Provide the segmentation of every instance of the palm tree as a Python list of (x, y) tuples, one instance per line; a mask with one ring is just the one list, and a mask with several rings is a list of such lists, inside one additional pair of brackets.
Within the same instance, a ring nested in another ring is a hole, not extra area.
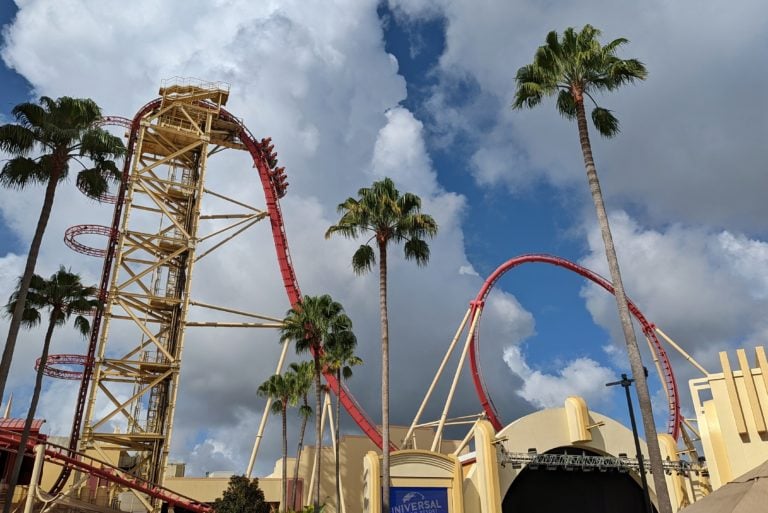
[(258, 387), (258, 395), (272, 398), (271, 411), (276, 414), (280, 414), (282, 422), (282, 474), (281, 503), (284, 511), (288, 511), (287, 494), (287, 408), (296, 404), (297, 397), (296, 390), (296, 376), (292, 371), (287, 371), (283, 375), (277, 374), (273, 375)]
[(46, 184), (44, 199), (38, 222), (31, 244), (18, 293), (17, 309), (13, 312), (0, 366), (0, 399), (3, 395), (19, 330), (21, 325), (26, 296), (34, 271), (42, 240), (51, 212), (57, 185), (67, 178), (71, 161), (75, 161), (83, 169), (77, 174), (76, 183), (90, 197), (97, 199), (107, 190), (110, 181), (119, 181), (120, 173), (113, 159), (123, 156), (126, 150), (121, 140), (93, 124), (101, 118), (100, 108), (92, 100), (63, 97), (54, 100), (44, 96), (39, 103), (21, 103), (11, 110), (18, 123), (0, 125), (0, 150), (9, 153), (13, 158), (5, 162), (0, 172), (0, 185), (15, 189), (23, 189), (32, 184)]
[(423, 239), (435, 237), (438, 230), (437, 224), (431, 216), (421, 213), (421, 198), (411, 193), (400, 194), (390, 177), (373, 183), (371, 187), (359, 189), (357, 199), (350, 197), (338, 206), (338, 212), (342, 215), (338, 223), (330, 227), (325, 234), (326, 238), (338, 233), (347, 238), (356, 238), (363, 235), (371, 236), (352, 256), (352, 266), (355, 273), (360, 274), (370, 271), (375, 261), (375, 252), (370, 243), (375, 241), (379, 256), (379, 286), (382, 368), (382, 485), (383, 511), (389, 511), (389, 451), (390, 447), (389, 418), (389, 347), (387, 289), (387, 252), (389, 244), (404, 242), (405, 259), (414, 259), (418, 265), (426, 265), (430, 255), (428, 243)]
[[(339, 332), (351, 330), (352, 326), (351, 320), (344, 312), (343, 306), (328, 295), (320, 296), (304, 296), (301, 301), (288, 311), (281, 327), (281, 343), (290, 342), (295, 343), (295, 349), (298, 354), (309, 352), (313, 355), (315, 395), (315, 412), (321, 412), (321, 382), (322, 366), (321, 362), (323, 346), (332, 335)], [(315, 456), (315, 466), (319, 476), (321, 471), (321, 446), (322, 442), (321, 421), (321, 415), (315, 414), (315, 436), (316, 441)], [(320, 480), (318, 476), (315, 485), (313, 505), (318, 509), (320, 505)]]
[(595, 106), (590, 115), (594, 126), (603, 137), (610, 138), (619, 133), (619, 122), (611, 111), (597, 105), (593, 94), (612, 91), (626, 84), (645, 79), (648, 72), (638, 59), (621, 59), (616, 56), (617, 49), (629, 41), (623, 38), (616, 39), (603, 46), (597, 39), (601, 32), (588, 24), (579, 32), (567, 27), (561, 39), (555, 30), (546, 35), (546, 44), (539, 47), (532, 63), (519, 68), (516, 77), (516, 88), (513, 109), (532, 108), (540, 104), (544, 96), (556, 96), (556, 106), (561, 115), (570, 120), (576, 119), (586, 173), (602, 236), (631, 367), (637, 386), (638, 399), (649, 450), (649, 456), (661, 513), (671, 511), (651, 404), (646, 378), (628, 307), (624, 288), (591, 148), (584, 102), (587, 97)]
[[(352, 367), (363, 363), (362, 359), (354, 354), (357, 343), (356, 337), (352, 331), (345, 331), (332, 336), (327, 342), (323, 356), (323, 362), (327, 370), (334, 373), (339, 387), (342, 385), (342, 379), (347, 380), (351, 378), (353, 374)], [(335, 436), (336, 441), (335, 454), (336, 500), (336, 507), (338, 512), (342, 512), (341, 503), (340, 476), (340, 427), (341, 403), (339, 394), (336, 399), (336, 413)]]
[(309, 361), (304, 361), (300, 363), (294, 362), (290, 364), (290, 369), (296, 376), (296, 389), (297, 397), (301, 399), (302, 403), (299, 409), (299, 414), (301, 418), (301, 425), (298, 440), (296, 459), (294, 469), (292, 495), (290, 504), (293, 509), (296, 504), (297, 486), (298, 476), (304, 437), (307, 423), (313, 412), (311, 407), (308, 402), (308, 394), (314, 381), (314, 369), (313, 362)]
[[(64, 324), (75, 314), (74, 326), (85, 338), (90, 330), (89, 321), (78, 312), (89, 312), (93, 309), (99, 307), (99, 301), (94, 298), (97, 291), (96, 287), (87, 287), (82, 284), (79, 276), (62, 267), (47, 280), (35, 274), (30, 281), (21, 318), (24, 326), (30, 328), (39, 324), (42, 319), (41, 310), (49, 309), (48, 326), (36, 374), (35, 386), (20, 442), (18, 451), (10, 481), (3, 512), (9, 513), (15, 487), (18, 480), (25, 450), (41, 392), (43, 373), (47, 359), (54, 329)], [(12, 315), (16, 310), (22, 294), (22, 278), (18, 286), (11, 296), (6, 308), (7, 315)]]

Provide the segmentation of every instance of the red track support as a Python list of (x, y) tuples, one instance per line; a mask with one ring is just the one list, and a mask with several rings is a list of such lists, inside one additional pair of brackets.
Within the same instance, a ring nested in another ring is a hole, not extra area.
[[(470, 319), (474, 318), (482, 312), (478, 308), (483, 305), (487, 296), (497, 281), (509, 270), (525, 263), (535, 262), (551, 264), (574, 272), (588, 279), (613, 294), (613, 286), (608, 280), (590, 270), (570, 261), (559, 257), (543, 254), (528, 254), (511, 259), (500, 266), (490, 275), (471, 304), (472, 311)], [(651, 342), (659, 361), (664, 375), (660, 377), (664, 383), (669, 399), (669, 410), (668, 431), (676, 440), (679, 436), (680, 426), (682, 420), (678, 390), (672, 367), (666, 352), (656, 336), (654, 327), (644, 316), (633, 302), (628, 299), (629, 310), (641, 326), (644, 334)], [(496, 430), (500, 430), (503, 426), (496, 408), (493, 404), (483, 379), (477, 356), (479, 349), (479, 337), (477, 330), (470, 348), (470, 361), (473, 379), (477, 395), (490, 421)]]

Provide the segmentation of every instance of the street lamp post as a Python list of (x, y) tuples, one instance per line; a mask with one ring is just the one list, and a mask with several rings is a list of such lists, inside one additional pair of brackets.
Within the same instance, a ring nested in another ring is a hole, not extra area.
[(621, 374), (622, 379), (619, 381), (608, 383), (605, 386), (613, 386), (618, 385), (622, 386), (625, 390), (628, 408), (637, 456), (645, 506), (647, 513), (653, 513), (645, 471), (643, 455), (641, 451), (640, 442), (634, 414), (632, 402), (629, 389), (631, 385), (635, 380), (628, 378), (626, 374)]

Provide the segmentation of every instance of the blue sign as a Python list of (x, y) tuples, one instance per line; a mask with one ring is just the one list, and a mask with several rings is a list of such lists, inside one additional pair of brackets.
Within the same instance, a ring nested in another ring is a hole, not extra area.
[(447, 488), (421, 487), (390, 487), (390, 513), (448, 513), (448, 497)]

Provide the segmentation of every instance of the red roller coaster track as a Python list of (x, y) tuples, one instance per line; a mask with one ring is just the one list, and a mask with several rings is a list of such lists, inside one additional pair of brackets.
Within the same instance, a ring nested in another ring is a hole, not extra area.
[[(34, 457), (30, 450), (37, 444), (45, 445), (44, 456), (46, 461), (61, 465), (65, 468), (74, 469), (99, 479), (114, 483), (136, 490), (166, 503), (171, 506), (195, 513), (210, 513), (214, 510), (209, 506), (160, 486), (138, 478), (120, 469), (109, 464), (44, 440), (39, 440), (31, 438), (28, 442), (24, 452), (28, 457)], [(20, 440), (19, 433), (3, 430), (0, 433), (0, 444), (10, 447), (18, 446)]]
[[(520, 265), (527, 263), (546, 263), (572, 271), (588, 279), (613, 294), (614, 290), (612, 285), (608, 280), (588, 269), (560, 257), (542, 254), (528, 254), (511, 259), (500, 266), (490, 275), (471, 304), (471, 319), (475, 318), (482, 313), (481, 308), (494, 285), (506, 272)], [(668, 431), (676, 440), (680, 432), (681, 417), (679, 396), (675, 377), (667, 354), (656, 336), (654, 327), (644, 316), (633, 302), (628, 300), (628, 305), (631, 313), (640, 325), (645, 335), (651, 343), (658, 359), (663, 373), (662, 379), (669, 399), (669, 410)], [(479, 336), (476, 331), (470, 349), (470, 360), (473, 380), (477, 394), (489, 420), (498, 431), (503, 427), (498, 412), (491, 399), (484, 381), (477, 356), (479, 349)]]
[[(60, 368), (61, 365), (71, 365), (85, 367), (89, 366), (89, 362), (84, 355), (74, 354), (57, 354), (55, 355), (49, 355), (44, 366), (43, 373), (48, 376), (60, 379), (71, 380), (77, 380), (82, 379), (83, 371), (77, 371)], [(40, 357), (36, 361), (35, 370), (38, 369), (41, 362)]]
[[(286, 185), (284, 171), (272, 171), (268, 159), (274, 158), (268, 140), (257, 141), (240, 119), (221, 108), (220, 117), (238, 126), (238, 137), (245, 146), (252, 158), (263, 187), (280, 272), (285, 290), (291, 306), (300, 304), (301, 294), (291, 259), (281, 210), (278, 199), (284, 195)], [(131, 162), (141, 120), (161, 107), (161, 99), (156, 99), (142, 107), (130, 122), (118, 117), (103, 118), (103, 124), (116, 124), (130, 127), (129, 137), (120, 187), (116, 195), (112, 226), (84, 225), (73, 227), (67, 230), (66, 244), (78, 252), (104, 257), (99, 297), (106, 298), (118, 240), (119, 230)], [(81, 357), (90, 365), (84, 365), (70, 439), (69, 450), (74, 452), (78, 446), (84, 411), (93, 368), (92, 364), (97, 345), (103, 312), (99, 309), (94, 316), (87, 354)], [(368, 437), (381, 449), (382, 437), (375, 424), (344, 385), (337, 382), (332, 373), (326, 373), (325, 378), (329, 387), (340, 399), (347, 412)], [(109, 236), (107, 247), (102, 250), (86, 246), (76, 241), (75, 237), (81, 234), (97, 234)], [(51, 491), (55, 494), (62, 489), (71, 471), (72, 465), (65, 465)], [(398, 449), (392, 443), (390, 449)]]

